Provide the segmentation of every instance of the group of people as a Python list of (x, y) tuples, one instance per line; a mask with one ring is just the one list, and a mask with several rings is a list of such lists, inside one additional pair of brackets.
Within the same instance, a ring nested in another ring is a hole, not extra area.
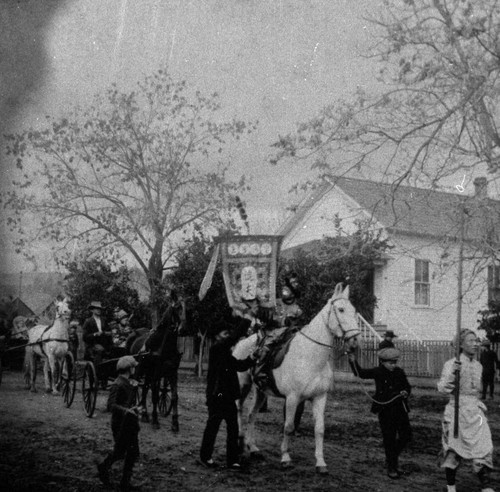
[[(470, 460), (474, 471), (478, 478), (482, 492), (492, 492), (490, 474), (493, 467), (493, 447), (490, 429), (485, 415), (486, 407), (479, 397), (485, 398), (487, 385), (492, 379), (486, 367), (494, 371), (498, 366), (498, 359), (489, 342), (483, 344), (485, 348), (481, 353), (481, 362), (476, 360), (479, 342), (476, 334), (471, 330), (463, 329), (455, 343), (459, 345), (460, 359), (451, 359), (445, 363), (437, 387), (438, 391), (450, 396), (442, 421), (442, 439), (441, 466), (445, 472), (447, 492), (456, 492), (456, 479), (457, 469), (463, 460)], [(386, 333), (379, 347), (379, 366), (369, 369), (361, 368), (354, 353), (349, 354), (349, 360), (353, 374), (363, 379), (375, 379), (375, 394), (372, 400), (372, 412), (378, 415), (386, 457), (387, 475), (394, 480), (401, 476), (398, 464), (399, 455), (411, 440), (412, 434), (409, 418), (408, 398), (411, 393), (411, 387), (403, 369), (397, 366), (401, 353), (394, 345), (395, 334), (391, 331)], [(455, 401), (458, 397), (458, 432), (455, 434)]]
[[(297, 289), (285, 283), (277, 310), (273, 313), (263, 311), (257, 300), (246, 300), (246, 310), (236, 312), (233, 327), (221, 326), (209, 353), (206, 393), (208, 415), (199, 453), (199, 463), (208, 469), (220, 466), (213, 459), (214, 446), (221, 423), (226, 422), (226, 463), (229, 470), (241, 470), (238, 442), (238, 426), (236, 400), (241, 397), (237, 374), (255, 365), (257, 374), (276, 336), (272, 333), (283, 328), (298, 326), (302, 312), (297, 304)], [(441, 466), (444, 470), (447, 492), (456, 492), (456, 471), (463, 460), (471, 460), (483, 492), (493, 492), (490, 482), (493, 450), (491, 435), (485, 414), (486, 407), (480, 398), (486, 394), (483, 364), (476, 359), (478, 342), (475, 332), (464, 329), (456, 342), (460, 348), (460, 360), (452, 359), (445, 363), (437, 388), (439, 392), (450, 395), (442, 421), (442, 441)], [(395, 333), (387, 331), (378, 351), (379, 365), (371, 368), (362, 368), (354, 352), (348, 356), (352, 371), (358, 378), (375, 380), (375, 393), (372, 399), (371, 410), (378, 418), (385, 452), (387, 475), (392, 479), (400, 478), (399, 456), (411, 441), (412, 433), (409, 416), (409, 399), (412, 389), (404, 370), (397, 365), (401, 353), (394, 345)], [(138, 456), (138, 417), (141, 411), (135, 404), (133, 384), (130, 379), (134, 372), (136, 363), (133, 357), (125, 356), (118, 361), (119, 376), (111, 388), (108, 405), (112, 415), (112, 429), (115, 442), (114, 449), (98, 467), (98, 474), (104, 484), (109, 485), (109, 468), (114, 461), (125, 458), (122, 482), (122, 490), (131, 490), (130, 478), (133, 465)], [(242, 361), (232, 357), (232, 348), (241, 337), (259, 331), (261, 340), (259, 350)], [(459, 434), (454, 436), (454, 401), (459, 394)], [(498, 367), (498, 359), (488, 352), (484, 359), (493, 360), (494, 367)]]

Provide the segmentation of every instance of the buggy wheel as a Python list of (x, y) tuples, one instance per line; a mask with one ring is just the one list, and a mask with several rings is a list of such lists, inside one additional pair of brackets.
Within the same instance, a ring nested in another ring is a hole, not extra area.
[(172, 405), (171, 390), (169, 382), (165, 381), (163, 386), (160, 391), (159, 404), (159, 412), (162, 417), (167, 417), (170, 413), (172, 409)]
[(66, 407), (68, 408), (72, 405), (74, 398), (76, 386), (76, 371), (74, 358), (72, 352), (67, 352), (64, 359), (61, 370), (61, 383), (63, 400)]
[(92, 362), (87, 361), (84, 367), (82, 381), (82, 393), (84, 408), (87, 416), (92, 417), (94, 413), (96, 405), (97, 393), (98, 390), (97, 385), (97, 381), (95, 368)]

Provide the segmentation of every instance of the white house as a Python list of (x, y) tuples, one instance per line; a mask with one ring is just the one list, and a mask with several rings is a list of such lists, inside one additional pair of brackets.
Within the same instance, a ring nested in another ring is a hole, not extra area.
[[(461, 256), (463, 272), (462, 289), (461, 327), (477, 328), (478, 311), (486, 308), (489, 297), (497, 297), (500, 291), (499, 268), (493, 264), (491, 259), (497, 249), (500, 214), (500, 202), (487, 197), (487, 178), (477, 178), (475, 196), (470, 196), (405, 186), (399, 186), (352, 178), (339, 177), (321, 185), (302, 201), (294, 213), (276, 232), (284, 237), (281, 249), (286, 252), (294, 248), (306, 248), (313, 242), (338, 233), (339, 218), (343, 234), (353, 233), (361, 223), (373, 230), (380, 230), (393, 247), (374, 268), (372, 286), (378, 304), (369, 322), (380, 333), (390, 328), (402, 339), (417, 340), (451, 340), (457, 327), (459, 289), (458, 274)], [(463, 252), (460, 256), (460, 244)]]

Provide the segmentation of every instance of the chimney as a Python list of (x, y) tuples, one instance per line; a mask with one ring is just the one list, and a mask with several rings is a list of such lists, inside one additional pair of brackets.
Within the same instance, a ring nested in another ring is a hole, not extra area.
[(488, 197), (487, 184), (487, 178), (485, 177), (477, 177), (473, 182), (473, 183), (475, 187), (475, 196), (478, 198), (486, 198)]

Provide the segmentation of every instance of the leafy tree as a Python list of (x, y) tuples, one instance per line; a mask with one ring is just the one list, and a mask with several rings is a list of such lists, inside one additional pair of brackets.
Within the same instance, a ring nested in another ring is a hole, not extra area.
[(130, 273), (126, 266), (114, 271), (106, 262), (96, 259), (92, 259), (81, 263), (72, 262), (66, 266), (69, 272), (66, 278), (66, 294), (70, 297), (69, 306), (72, 311), (72, 317), (82, 322), (89, 316), (88, 306), (93, 300), (101, 301), (103, 305), (103, 314), (106, 319), (112, 319), (114, 311), (122, 309), (132, 316), (131, 323), (137, 327), (149, 326), (150, 321), (147, 306), (140, 301), (138, 293), (130, 284)]
[(436, 184), (441, 178), (459, 173), (460, 179), (467, 170), (484, 163), (491, 172), (497, 173), (500, 165), (499, 103), (500, 47), (500, 4), (495, 0), (383, 0), (383, 8), (370, 20), (376, 27), (377, 37), (369, 57), (380, 65), (378, 85), (368, 93), (360, 89), (351, 100), (333, 102), (316, 117), (298, 126), (296, 133), (281, 137), (276, 144), (277, 152), (271, 161), (275, 163), (288, 158), (313, 158), (313, 164), (321, 173), (330, 174), (335, 161), (342, 170), (375, 164), (381, 167), (400, 184), (407, 179), (419, 179)]
[(352, 236), (345, 236), (327, 237), (317, 242), (312, 250), (307, 251), (299, 246), (291, 255), (286, 255), (280, 263), (280, 276), (284, 277), (289, 272), (295, 272), (300, 280), (302, 293), (299, 302), (304, 314), (305, 320), (309, 321), (320, 311), (332, 294), (337, 283), (341, 282), (350, 286), (350, 298), (354, 306), (361, 315), (369, 320), (377, 301), (369, 284), (373, 270), (375, 261), (380, 260), (382, 254), (390, 248), (389, 244), (377, 234), (364, 230), (360, 227)]
[[(8, 152), (17, 165), (19, 176), (2, 199), (9, 212), (8, 222), (12, 231), (17, 234), (17, 249), (26, 253), (41, 242), (50, 242), (56, 257), (62, 262), (74, 259), (79, 250), (85, 258), (100, 257), (112, 262), (123, 261), (124, 256), (135, 261), (145, 274), (149, 285), (153, 325), (158, 322), (158, 306), (161, 301), (163, 275), (184, 237), (201, 228), (235, 227), (229, 213), (236, 191), (247, 188), (243, 177), (237, 182), (227, 179), (228, 166), (221, 158), (226, 142), (252, 130), (256, 126), (239, 121), (222, 122), (216, 113), (221, 109), (217, 94), (206, 96), (188, 89), (185, 82), (176, 82), (162, 69), (138, 83), (137, 90), (125, 93), (113, 86), (103, 96), (97, 95), (93, 104), (87, 109), (77, 108), (70, 115), (54, 121), (49, 119), (50, 126), (40, 130), (31, 130), (8, 137)], [(32, 214), (37, 222), (26, 222), (26, 214)]]
[(488, 309), (479, 311), (481, 318), (479, 321), (479, 325), (478, 329), (485, 330), (486, 336), (493, 344), (497, 345), (500, 341), (500, 301), (496, 300), (493, 300), (488, 303)]
[[(197, 359), (201, 362), (204, 349), (206, 338), (212, 336), (217, 327), (226, 322), (231, 317), (231, 311), (226, 297), (224, 284), (221, 270), (217, 269), (214, 275), (212, 284), (206, 295), (201, 302), (198, 297), (198, 292), (213, 253), (213, 245), (201, 234), (193, 236), (176, 254), (176, 266), (167, 276), (168, 283), (181, 294), (186, 303), (188, 319), (187, 324), (188, 334), (199, 340)], [(198, 374), (201, 375), (201, 364), (198, 364)]]

